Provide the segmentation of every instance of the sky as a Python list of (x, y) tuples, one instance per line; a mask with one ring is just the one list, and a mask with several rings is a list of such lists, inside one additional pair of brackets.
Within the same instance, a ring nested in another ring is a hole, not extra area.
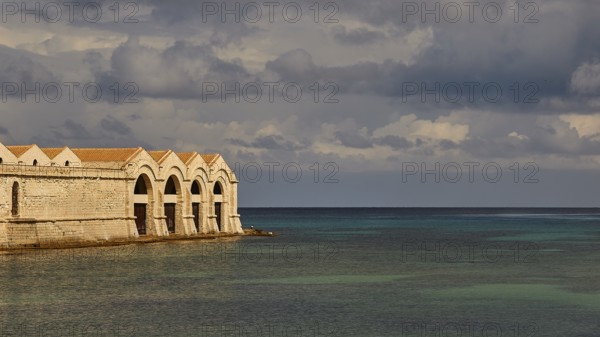
[(35, 143), (43, 147), (138, 147), (222, 154), (239, 178), (240, 207), (314, 206), (585, 207), (600, 206), (600, 59), (600, 3), (594, 0), (486, 1), (471, 2), (374, 0), (253, 2), (178, 0), (52, 2), (54, 1), (2, 1), (0, 29), (0, 141), (7, 145)]

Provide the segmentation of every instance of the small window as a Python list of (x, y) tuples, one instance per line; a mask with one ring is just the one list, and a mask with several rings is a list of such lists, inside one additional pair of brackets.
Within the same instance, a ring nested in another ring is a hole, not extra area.
[(198, 182), (196, 181), (194, 181), (193, 185), (192, 183), (191, 193), (194, 195), (200, 195), (200, 187)]
[(38, 162), (38, 161), (34, 159), (33, 162), (33, 166), (37, 166)]
[(19, 184), (15, 181), (12, 187), (12, 211), (11, 209), (12, 216), (18, 216), (19, 214)]
[(218, 195), (222, 194), (221, 184), (218, 182), (216, 182), (214, 186), (213, 193), (213, 194)]
[(172, 178), (174, 177), (170, 177), (167, 182), (166, 187), (165, 185), (165, 190), (164, 194), (169, 195), (173, 195), (177, 194), (177, 191), (174, 179)]
[(134, 194), (148, 194), (147, 189), (147, 187), (144, 179), (141, 175), (136, 182), (136, 184), (134, 190)]
[(65, 164), (65, 166), (70, 166), (70, 162), (68, 161), (66, 161)]
[(0, 164), (4, 163), (3, 162), (3, 158), (0, 157)]

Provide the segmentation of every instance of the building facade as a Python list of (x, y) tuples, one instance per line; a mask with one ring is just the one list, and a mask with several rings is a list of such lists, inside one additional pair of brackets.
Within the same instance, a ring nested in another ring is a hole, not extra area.
[(237, 180), (233, 172), (219, 154), (202, 155), (195, 152), (177, 153), (170, 150), (158, 151), (147, 151), (141, 148), (40, 148), (36, 145), (18, 146), (5, 146), (0, 143), (0, 247), (36, 246), (41, 245), (74, 242), (92, 242), (136, 239), (141, 236), (190, 236), (215, 233), (242, 234), (243, 230), (237, 208)]

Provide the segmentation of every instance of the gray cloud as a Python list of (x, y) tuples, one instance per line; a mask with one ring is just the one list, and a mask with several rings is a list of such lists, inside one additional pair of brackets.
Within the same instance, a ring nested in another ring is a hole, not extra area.
[(380, 41), (386, 38), (385, 34), (377, 31), (371, 31), (365, 28), (360, 28), (348, 30), (342, 25), (333, 28), (332, 31), (334, 35), (335, 40), (339, 43), (345, 45), (363, 45), (372, 44)]
[(410, 148), (414, 146), (414, 144), (403, 137), (388, 135), (388, 136), (376, 138), (374, 139), (374, 143), (378, 145), (388, 146), (392, 148), (397, 150)]
[(354, 148), (364, 149), (373, 147), (371, 141), (355, 133), (341, 132), (337, 131), (335, 134), (336, 138), (341, 142), (341, 144), (347, 147)]
[(272, 150), (276, 150), (293, 151), (300, 150), (306, 148), (306, 145), (294, 143), (294, 142), (285, 140), (283, 137), (275, 135), (270, 135), (268, 136), (263, 136), (255, 138), (253, 141), (249, 142), (243, 140), (237, 139), (228, 139), (227, 141), (231, 144), (249, 148), (263, 149)]
[(117, 120), (111, 116), (108, 117), (103, 119), (102, 120), (100, 124), (102, 129), (109, 132), (113, 132), (118, 134), (121, 135), (126, 135), (131, 133), (131, 129), (125, 124)]

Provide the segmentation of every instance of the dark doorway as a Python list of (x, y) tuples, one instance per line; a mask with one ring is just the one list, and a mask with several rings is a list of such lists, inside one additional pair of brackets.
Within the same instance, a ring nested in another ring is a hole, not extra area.
[(192, 209), (194, 217), (194, 222), (197, 232), (200, 232), (200, 204), (198, 203), (192, 203)]
[[(194, 222), (197, 232), (200, 232), (200, 225), (201, 219), (200, 208), (199, 197), (195, 197), (200, 195), (201, 193), (200, 185), (199, 185), (198, 181), (194, 181), (191, 188), (191, 193), (193, 197), (192, 206), (192, 211), (194, 218)], [(196, 199), (194, 201), (194, 198), (198, 198)]]
[(138, 232), (139, 235), (146, 235), (146, 204), (134, 204), (134, 214), (136, 218), (135, 223), (136, 221), (136, 225)]
[(216, 222), (217, 224), (218, 230), (221, 231), (221, 204), (220, 202), (216, 202), (215, 205)]
[[(166, 220), (167, 228), (169, 233), (175, 233), (176, 209), (177, 205), (173, 199), (169, 197), (169, 200), (164, 203), (164, 209)], [(165, 188), (165, 198), (168, 196), (173, 196), (177, 195), (179, 191), (177, 187), (175, 178), (172, 175), (167, 181)]]
[(167, 224), (167, 228), (170, 234), (175, 232), (175, 210), (176, 204), (164, 204), (166, 220)]
[(16, 216), (15, 217), (19, 215), (19, 184), (16, 182), (14, 182), (12, 188), (12, 207), (11, 212), (12, 216)]
[(137, 230), (139, 235), (147, 235), (147, 215), (148, 207), (147, 203), (149, 202), (148, 197), (148, 187), (146, 184), (146, 178), (144, 175), (140, 175), (137, 180), (134, 189), (134, 195), (146, 195), (145, 201), (143, 197), (142, 200), (137, 200), (137, 203), (134, 203), (134, 213)]

